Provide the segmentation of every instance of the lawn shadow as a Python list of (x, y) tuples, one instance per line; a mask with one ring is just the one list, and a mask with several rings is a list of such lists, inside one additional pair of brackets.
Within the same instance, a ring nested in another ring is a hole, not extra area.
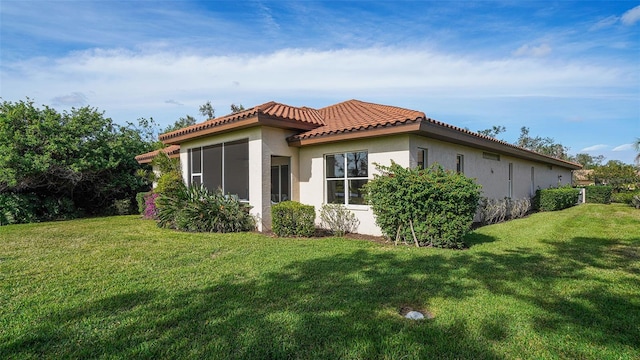
[[(399, 307), (408, 305), (429, 310), (434, 299), (441, 298), (463, 301), (485, 291), (526, 303), (535, 309), (529, 323), (541, 337), (562, 335), (568, 326), (575, 338), (605, 346), (619, 345), (638, 350), (640, 311), (638, 300), (619, 298), (594, 276), (580, 270), (592, 264), (600, 264), (597, 255), (582, 255), (575, 247), (583, 246), (586, 240), (578, 238), (566, 243), (558, 243), (551, 257), (526, 248), (518, 248), (504, 253), (436, 252), (421, 256), (403, 257), (396, 251), (376, 252), (362, 250), (289, 263), (279, 270), (251, 279), (229, 276), (206, 287), (171, 294), (149, 291), (135, 292), (109, 297), (44, 316), (41, 325), (34, 327), (32, 335), (1, 345), (0, 354), (19, 357), (50, 357), (52, 348), (60, 357), (225, 358), (241, 359), (376, 358), (402, 359), (455, 358), (497, 359), (506, 357), (492, 345), (511, 340), (508, 318), (479, 318), (464, 308), (455, 314), (435, 314), (435, 320), (411, 321), (398, 316)], [(556, 286), (562, 281), (597, 283), (567, 297)], [(589, 248), (603, 256), (625, 257), (619, 254), (606, 255), (612, 243), (595, 240)], [(555, 355), (571, 350), (574, 356), (584, 358), (590, 355), (561, 341)]]

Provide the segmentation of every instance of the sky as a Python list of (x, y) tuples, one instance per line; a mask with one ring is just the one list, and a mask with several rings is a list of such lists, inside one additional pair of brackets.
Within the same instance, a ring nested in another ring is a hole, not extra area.
[(121, 124), (151, 117), (163, 128), (188, 114), (203, 122), (197, 108), (210, 100), (218, 117), (230, 113), (230, 104), (241, 104), (246, 108), (270, 101), (319, 108), (351, 99), (397, 106), (425, 112), (428, 117), (475, 131), (503, 125), (507, 131), (497, 137), (515, 143), (523, 126), (529, 127), (531, 136), (549, 137), (570, 148), (570, 154), (585, 153), (633, 164), (636, 153), (631, 144), (640, 136), (640, 1), (188, 1), (62, 1), (1, 0), (0, 5), (0, 99), (13, 102), (27, 99), (62, 111), (90, 105)]

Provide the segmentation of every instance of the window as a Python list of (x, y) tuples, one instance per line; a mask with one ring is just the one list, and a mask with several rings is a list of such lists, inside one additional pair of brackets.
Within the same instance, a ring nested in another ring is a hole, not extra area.
[(274, 203), (278, 203), (284, 201), (290, 200), (289, 171), (289, 165), (282, 164), (284, 165), (275, 165), (271, 166), (271, 201)]
[(340, 154), (325, 155), (326, 198), (328, 203), (351, 205), (358, 205), (365, 204), (362, 188), (368, 181), (368, 153), (365, 151)]
[(498, 154), (493, 153), (483, 152), (483, 158), (486, 159), (498, 161), (500, 161), (500, 155)]
[(249, 196), (249, 162), (248, 139), (195, 148), (189, 150), (189, 175), (190, 185), (199, 185), (201, 184), (211, 191), (222, 189), (223, 193), (237, 196), (240, 200), (248, 200)]
[(456, 172), (459, 174), (463, 174), (464, 172), (464, 156), (460, 154), (457, 154), (456, 157)]
[(508, 166), (508, 197), (511, 198), (513, 197), (513, 163), (509, 163)]
[(202, 182), (202, 163), (201, 148), (197, 148), (195, 149), (191, 149), (190, 153), (191, 157), (190, 163), (191, 173), (190, 180), (192, 184), (196, 185), (200, 185)]
[(428, 149), (418, 148), (417, 155), (417, 167), (420, 169), (426, 169), (428, 166)]

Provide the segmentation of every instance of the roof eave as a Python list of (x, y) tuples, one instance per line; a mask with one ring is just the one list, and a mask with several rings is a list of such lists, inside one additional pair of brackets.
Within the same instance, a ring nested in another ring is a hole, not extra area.
[(203, 129), (199, 129), (195, 126), (183, 129), (181, 133), (175, 133), (163, 134), (160, 138), (164, 144), (179, 144), (183, 142), (198, 139), (216, 134), (220, 134), (261, 125), (269, 126), (278, 128), (291, 129), (306, 131), (314, 129), (321, 125), (301, 121), (258, 113), (252, 116), (246, 118), (242, 118), (232, 122), (221, 124), (215, 124), (207, 128), (205, 124)]
[(386, 136), (390, 135), (415, 132), (419, 130), (420, 126), (419, 119), (398, 124), (389, 124), (374, 126), (366, 128), (360, 128), (317, 135), (310, 137), (297, 137), (295, 136), (288, 139), (289, 146), (298, 147), (353, 140), (360, 139)]
[(466, 133), (459, 130), (427, 121), (420, 125), (419, 134), (423, 136), (436, 139), (489, 151), (517, 157), (567, 168), (574, 170), (582, 169), (581, 165), (569, 162), (512, 145), (508, 144), (504, 144), (499, 141), (481, 137), (470, 133)]

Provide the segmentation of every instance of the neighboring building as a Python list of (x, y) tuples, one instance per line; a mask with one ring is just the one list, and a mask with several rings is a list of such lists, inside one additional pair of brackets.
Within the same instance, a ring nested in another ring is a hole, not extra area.
[(581, 170), (577, 170), (573, 172), (573, 185), (576, 186), (586, 186), (595, 185), (594, 173), (594, 169), (590, 169), (584, 170), (585, 169)]
[[(271, 205), (284, 200), (294, 200), (314, 206), (318, 211), (325, 203), (338, 203), (346, 205), (360, 220), (359, 234), (381, 235), (371, 209), (364, 202), (361, 186), (374, 177), (375, 164), (390, 165), (392, 160), (405, 167), (426, 167), (435, 163), (477, 179), (482, 186), (483, 196), (494, 198), (520, 198), (532, 196), (536, 189), (571, 184), (572, 170), (581, 169), (580, 165), (543, 155), (485, 136), (428, 118), (423, 112), (354, 100), (350, 100), (320, 109), (297, 107), (271, 102), (219, 118), (160, 135), (160, 141), (173, 146), (178, 145), (184, 180), (188, 184), (202, 184), (211, 189), (222, 188), (223, 192), (233, 194), (253, 205), (252, 213), (262, 219), (258, 230), (268, 230), (271, 225)], [(144, 155), (146, 159), (154, 157), (149, 153)]]

